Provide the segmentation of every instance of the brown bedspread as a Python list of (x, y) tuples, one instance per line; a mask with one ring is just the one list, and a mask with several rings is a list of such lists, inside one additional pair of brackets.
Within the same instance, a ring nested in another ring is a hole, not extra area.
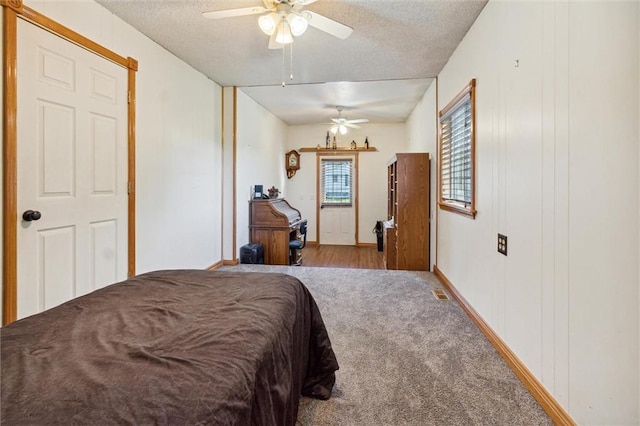
[(325, 399), (329, 397), (338, 365), (317, 306), (308, 291), (296, 278), (282, 274), (184, 270), (152, 272), (115, 284), (0, 329), (1, 360), (1, 425), (28, 424), (146, 424), (295, 425), (300, 394)]

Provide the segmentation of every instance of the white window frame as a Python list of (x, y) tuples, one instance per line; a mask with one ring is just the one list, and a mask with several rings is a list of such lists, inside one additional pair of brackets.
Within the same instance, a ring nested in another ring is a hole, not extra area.
[[(475, 92), (476, 80), (472, 79), (468, 85), (439, 113), (439, 141), (438, 145), (439, 155), (439, 197), (438, 202), (441, 209), (464, 215), (472, 218), (476, 216), (475, 195), (476, 168), (475, 161)], [(462, 124), (462, 129), (455, 124)]]

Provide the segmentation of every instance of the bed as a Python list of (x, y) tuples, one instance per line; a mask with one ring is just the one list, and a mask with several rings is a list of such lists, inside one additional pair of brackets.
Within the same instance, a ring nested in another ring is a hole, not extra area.
[(187, 270), (172, 270), (147, 273), (93, 292), (36, 315), (20, 320), (0, 329), (1, 373), (1, 424), (150, 424), (295, 425), (300, 395), (323, 399), (330, 397), (338, 364), (317, 305), (307, 289), (298, 279), (284, 274)]

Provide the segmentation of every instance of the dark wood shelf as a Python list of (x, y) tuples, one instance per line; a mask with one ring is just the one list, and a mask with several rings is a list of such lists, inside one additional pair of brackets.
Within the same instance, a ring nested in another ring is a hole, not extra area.
[(338, 147), (334, 149), (330, 148), (329, 149), (325, 148), (309, 147), (304, 147), (299, 149), (300, 152), (347, 152), (351, 151), (362, 152), (377, 152), (378, 150), (374, 147), (368, 147), (370, 148), (358, 147), (354, 149), (347, 147)]

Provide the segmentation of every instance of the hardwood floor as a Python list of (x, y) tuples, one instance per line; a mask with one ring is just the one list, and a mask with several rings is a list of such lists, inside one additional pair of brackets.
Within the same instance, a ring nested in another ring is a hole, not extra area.
[(344, 268), (367, 269), (385, 269), (383, 256), (383, 252), (378, 252), (376, 247), (360, 247), (348, 246), (328, 245), (314, 246), (308, 245), (303, 249), (302, 266), (313, 267), (331, 267)]

